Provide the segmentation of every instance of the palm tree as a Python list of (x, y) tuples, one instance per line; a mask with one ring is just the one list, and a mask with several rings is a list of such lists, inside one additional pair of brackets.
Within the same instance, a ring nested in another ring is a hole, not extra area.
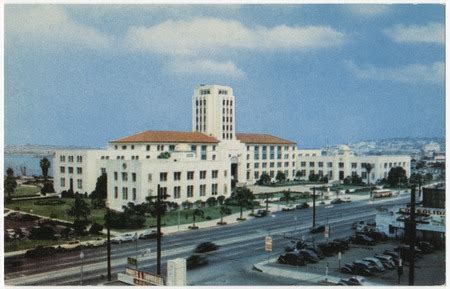
[(192, 228), (196, 228), (195, 223), (196, 216), (202, 217), (203, 219), (204, 215), (204, 211), (200, 209), (197, 209), (193, 210), (192, 214), (193, 220), (193, 224)]
[(11, 195), (14, 194), (15, 190), (17, 186), (17, 183), (14, 177), (14, 173), (13, 169), (9, 167), (6, 171), (7, 175), (4, 181), (4, 190), (8, 195), (8, 200), (12, 199), (11, 198)]
[(369, 163), (365, 163), (363, 167), (364, 167), (367, 173), (368, 184), (370, 187), (370, 198), (372, 198), (372, 190), (370, 184), (370, 173), (373, 168), (373, 165)]
[(221, 220), (219, 224), (224, 224), (223, 220), (223, 216), (228, 212), (228, 210), (225, 206), (221, 206), (219, 212), (221, 216)]
[(44, 176), (44, 180), (45, 184), (47, 182), (48, 172), (49, 169), (51, 165), (49, 161), (46, 157), (45, 157), (40, 160), (40, 165), (42, 172), (43, 178)]

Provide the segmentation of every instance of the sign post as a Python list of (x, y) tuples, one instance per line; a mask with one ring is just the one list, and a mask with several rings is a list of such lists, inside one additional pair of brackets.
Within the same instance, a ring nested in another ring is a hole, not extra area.
[(341, 252), (339, 252), (338, 255), (338, 263), (339, 271), (340, 273), (341, 263)]
[(272, 237), (270, 236), (266, 236), (265, 239), (265, 252), (266, 250), (268, 254), (267, 257), (267, 263), (269, 263), (269, 259), (270, 253), (272, 250)]
[(326, 225), (325, 228), (324, 233), (324, 237), (328, 239), (329, 237), (329, 225)]
[[(80, 271), (81, 269), (80, 275), (81, 273), (80, 285), (83, 285), (83, 263), (81, 262), (81, 266)], [(84, 257), (84, 255), (83, 251), (81, 251), (80, 256), (81, 261), (82, 261)]]

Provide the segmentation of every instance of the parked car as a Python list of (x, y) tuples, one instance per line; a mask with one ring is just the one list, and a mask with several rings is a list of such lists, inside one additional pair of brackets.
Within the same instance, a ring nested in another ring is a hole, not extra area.
[(219, 246), (211, 242), (204, 242), (197, 245), (197, 246), (194, 251), (196, 253), (204, 253), (217, 250), (219, 247)]
[(352, 268), (354, 273), (358, 275), (368, 276), (372, 276), (378, 270), (374, 267), (376, 266), (371, 265), (369, 262), (361, 260), (358, 260), (353, 262), (353, 266)]
[(367, 261), (368, 262), (376, 268), (378, 272), (383, 272), (385, 271), (384, 267), (382, 263), (379, 259), (372, 257), (366, 257), (368, 258), (364, 258), (363, 261)]
[(325, 230), (325, 226), (323, 225), (317, 225), (314, 227), (310, 228), (310, 233), (314, 234), (317, 233), (324, 232)]
[(349, 249), (349, 241), (350, 240), (341, 238), (339, 239), (335, 239), (330, 242), (328, 242), (337, 248), (340, 252), (341, 250), (341, 252)]
[(395, 264), (394, 259), (390, 256), (382, 254), (376, 254), (374, 257), (381, 261), (381, 262), (386, 269), (393, 269), (395, 268)]
[[(402, 259), (405, 259), (405, 261), (409, 262), (411, 252), (409, 246), (410, 245), (401, 245), (395, 248), (394, 249), (395, 252), (399, 252)], [(415, 260), (423, 256), (422, 253), (422, 252), (416, 245), (415, 247), (414, 258)]]
[(192, 269), (198, 267), (203, 266), (209, 263), (208, 259), (207, 258), (204, 254), (193, 254), (186, 259), (186, 265), (187, 269)]
[(349, 274), (353, 274), (353, 265), (349, 263), (344, 264), (340, 269), (340, 272), (343, 273)]
[(365, 235), (361, 234), (358, 234), (350, 237), (350, 241), (354, 244), (358, 244), (363, 245), (373, 246), (375, 245), (375, 241), (371, 238)]
[[(394, 247), (394, 251), (398, 252), (401, 251), (409, 251), (410, 249), (410, 245), (403, 244), (405, 245), (401, 245), (395, 248)], [(414, 250), (416, 255), (422, 255), (423, 253), (421, 249), (418, 246), (414, 246)]]
[(306, 260), (299, 255), (298, 253), (290, 252), (288, 253), (283, 254), (285, 255), (280, 255), (278, 259), (278, 263), (283, 264), (293, 265), (296, 266), (302, 266), (306, 265)]
[(56, 248), (52, 247), (37, 246), (36, 248), (32, 249), (26, 251), (25, 256), (25, 257), (30, 258), (38, 258), (48, 256), (52, 256), (56, 254), (57, 254), (58, 250)]
[(356, 229), (358, 225), (365, 225), (365, 221), (357, 221), (359, 222), (354, 222), (352, 225), (352, 229)]
[(324, 255), (328, 257), (332, 256), (337, 252), (338, 252), (335, 246), (334, 246), (330, 243), (320, 243), (316, 246), (322, 251)]
[(370, 230), (365, 234), (368, 236), (372, 238), (377, 241), (386, 241), (388, 239), (388, 235), (387, 237), (386, 233), (376, 230)]
[(15, 233), (17, 233), (22, 237), (28, 237), (30, 236), (30, 232), (27, 228), (23, 227), (20, 228), (16, 231), (19, 231)]
[(84, 242), (84, 245), (88, 247), (94, 247), (101, 246), (106, 244), (106, 240), (103, 238), (99, 237), (95, 238), (95, 239)]
[(256, 217), (263, 217), (267, 216), (267, 211), (265, 210), (258, 210), (255, 216)]
[(338, 284), (340, 285), (349, 286), (362, 286), (364, 282), (364, 278), (357, 276), (353, 276), (353, 277), (342, 279), (341, 278)]
[(431, 243), (423, 241), (419, 241), (418, 243), (417, 241), (417, 247), (425, 254), (426, 254), (430, 253), (434, 251), (434, 247)]
[(300, 250), (298, 254), (306, 261), (310, 263), (316, 263), (320, 261), (320, 259), (315, 252), (314, 252), (310, 250), (303, 249), (301, 250)]
[(78, 240), (72, 240), (74, 241), (69, 241), (69, 242), (59, 246), (62, 249), (67, 250), (71, 250), (80, 249), (81, 247), (81, 242)]
[(9, 237), (7, 238), (14, 239), (18, 238), (18, 236), (15, 231), (14, 229), (6, 229), (5, 231), (7, 236)]
[(317, 246), (315, 248), (311, 246), (309, 246), (305, 248), (304, 249), (314, 252), (319, 258), (320, 259), (324, 259), (325, 257), (325, 256), (321, 249)]
[(128, 233), (112, 238), (111, 241), (112, 243), (116, 243), (120, 244), (124, 242), (130, 242), (128, 241), (134, 242), (136, 239), (135, 234)]
[[(157, 231), (152, 229), (153, 230), (146, 230), (142, 232), (139, 236), (139, 239), (150, 239), (157, 238)], [(163, 235), (162, 231), (161, 233), (161, 237)]]
[(301, 204), (296, 205), (296, 209), (306, 209), (310, 207), (310, 205), (308, 203), (304, 202)]
[(329, 203), (331, 204), (335, 205), (333, 204), (338, 204), (345, 203), (345, 201), (339, 198), (337, 198), (333, 200)]
[(394, 261), (397, 266), (400, 258), (400, 254), (397, 252), (390, 250), (385, 250), (383, 253), (383, 255), (387, 255), (393, 258)]
[(282, 211), (293, 211), (297, 208), (292, 206), (293, 207), (286, 207), (288, 206), (284, 207), (283, 206)]

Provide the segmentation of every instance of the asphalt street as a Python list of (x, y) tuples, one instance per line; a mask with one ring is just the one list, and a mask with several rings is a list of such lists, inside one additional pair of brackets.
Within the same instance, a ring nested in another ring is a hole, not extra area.
[[(312, 238), (309, 229), (312, 224), (312, 208), (308, 209), (285, 212), (276, 212), (272, 213), (275, 217), (256, 218), (239, 223), (225, 226), (176, 233), (163, 236), (162, 241), (162, 272), (164, 277), (166, 272), (167, 260), (178, 258), (186, 258), (190, 256), (196, 245), (202, 242), (210, 241), (220, 245), (219, 251), (208, 253), (209, 265), (187, 271), (187, 279), (188, 285), (292, 285), (309, 284), (297, 280), (286, 278), (274, 278), (253, 270), (253, 264), (278, 255), (282, 253), (285, 246), (291, 241), (287, 238)], [(106, 282), (107, 267), (106, 246), (102, 246), (97, 248), (83, 249), (84, 259), (79, 259), (80, 251), (61, 253), (55, 256), (44, 258), (27, 258), (20, 256), (5, 259), (5, 285), (80, 285), (81, 267), (83, 267), (83, 285), (96, 285)], [(406, 203), (409, 198), (403, 197), (397, 199), (371, 203), (363, 201), (342, 204), (331, 206), (321, 206), (316, 208), (316, 223), (329, 223), (331, 230), (331, 239), (352, 235), (351, 224), (358, 220), (375, 219), (376, 206)], [(139, 258), (138, 267), (144, 271), (156, 272), (156, 240), (140, 240), (136, 243), (112, 244), (112, 276), (124, 271), (128, 257), (140, 256), (144, 250), (150, 249), (150, 254)], [(264, 250), (264, 237), (269, 234), (273, 236), (273, 251), (269, 255)], [(318, 242), (324, 238), (322, 233), (313, 235)]]

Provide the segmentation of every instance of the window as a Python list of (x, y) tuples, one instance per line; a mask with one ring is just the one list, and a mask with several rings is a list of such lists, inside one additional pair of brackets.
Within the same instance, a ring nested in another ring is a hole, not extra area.
[(132, 199), (135, 200), (136, 200), (136, 188), (133, 188), (132, 191)]
[(267, 159), (267, 146), (262, 146), (262, 159)]
[(150, 145), (146, 145), (146, 150), (149, 151), (150, 151)]
[(267, 163), (265, 162), (262, 163), (262, 168), (266, 168), (267, 167)]
[(314, 162), (310, 162), (309, 165), (310, 167), (314, 167), (315, 163)]
[(131, 150), (134, 150), (135, 146), (133, 145), (131, 145)]
[(69, 162), (73, 162), (73, 156), (69, 156), (68, 159)]
[(81, 167), (77, 167), (77, 174), (82, 174), (82, 168)]
[(259, 172), (257, 171), (254, 172), (254, 177), (255, 179), (259, 179)]
[(323, 167), (323, 162), (318, 162), (318, 167)]
[(169, 151), (174, 151), (175, 149), (175, 145), (169, 145)]
[(289, 158), (289, 154), (285, 154), (284, 157), (284, 159), (288, 159)]
[(177, 181), (181, 180), (181, 172), (174, 172), (174, 180)]
[(301, 167), (306, 167), (306, 162), (304, 161), (301, 162)]
[[(357, 163), (351, 163), (351, 168), (357, 168)], [(361, 163), (361, 165), (362, 165), (362, 164)]]
[(82, 181), (83, 180), (79, 179), (77, 181), (77, 187), (78, 189), (82, 189), (83, 188), (82, 185)]
[(254, 168), (257, 168), (255, 169), (259, 168), (259, 163), (254, 163)]
[(306, 170), (300, 170), (300, 177), (305, 177), (306, 175)]
[(114, 198), (117, 199), (118, 197), (118, 187), (116, 187), (118, 186), (114, 187)]
[(193, 197), (194, 186), (193, 185), (189, 185), (188, 187), (187, 185), (187, 197), (190, 198), (188, 197)]
[(251, 171), (247, 171), (246, 176), (247, 180), (251, 179), (250, 178)]
[(152, 180), (152, 174), (148, 174), (148, 182), (151, 182)]
[(122, 150), (126, 150), (127, 148), (126, 144), (125, 146), (124, 144), (122, 147)]
[(206, 185), (204, 184), (202, 185), (200, 185), (200, 196), (205, 196), (206, 194)]
[(69, 174), (73, 174), (73, 167), (70, 167), (68, 168)]
[(132, 173), (132, 181), (135, 182), (136, 182), (136, 173)]
[(181, 188), (180, 186), (176, 186), (174, 187), (174, 191), (173, 198), (176, 199), (177, 199), (181, 197)]
[(65, 156), (61, 155), (60, 158), (60, 162), (65, 162)]
[(344, 168), (344, 163), (343, 162), (339, 162), (339, 168)]
[(128, 181), (128, 174), (126, 172), (122, 172), (122, 181)]
[(161, 172), (160, 175), (160, 181), (167, 181), (167, 173), (165, 172)]
[(114, 180), (117, 181), (118, 179), (118, 172), (114, 172)]
[(328, 168), (332, 168), (333, 167), (333, 163), (332, 162), (328, 162)]
[(219, 184), (212, 184), (211, 189), (212, 196), (213, 195), (217, 195), (218, 185)]
[(116, 151), (118, 148), (118, 146), (116, 145), (114, 147)]
[(282, 162), (277, 162), (277, 168), (281, 168), (282, 166)]
[(101, 168), (101, 174), (106, 174), (106, 168)]
[(207, 158), (206, 151), (207, 147), (206, 145), (202, 145), (201, 148), (201, 160), (206, 160)]
[[(365, 179), (367, 178), (367, 172), (363, 171), (362, 174), (362, 178)], [(355, 171), (355, 173), (356, 173), (356, 172)]]
[(190, 171), (188, 172), (187, 173), (187, 179), (189, 180), (193, 180), (194, 178), (194, 171)]
[(206, 179), (206, 171), (200, 171), (200, 179)]
[(224, 184), (224, 194), (227, 194), (228, 190), (227, 192), (227, 184)]
[(218, 170), (213, 170), (212, 173), (212, 178), (215, 179), (218, 177)]
[(61, 178), (60, 181), (60, 185), (61, 187), (65, 187), (65, 178)]
[(259, 146), (254, 146), (254, 158), (255, 160), (259, 160)]
[(384, 163), (384, 168), (387, 168), (387, 163)]
[(122, 187), (122, 199), (127, 200), (128, 200), (128, 188), (126, 187)]
[(270, 168), (274, 168), (274, 162), (270, 162)]
[(162, 196), (166, 196), (167, 194), (167, 187), (160, 187), (160, 193)]
[(289, 162), (285, 162), (284, 165), (284, 167), (288, 167), (289, 166)]
[(62, 166), (60, 168), (60, 173), (65, 173), (65, 168), (66, 167)]
[(227, 177), (227, 170), (224, 170), (224, 177)]
[(274, 171), (270, 171), (270, 177), (273, 178), (274, 176)]

